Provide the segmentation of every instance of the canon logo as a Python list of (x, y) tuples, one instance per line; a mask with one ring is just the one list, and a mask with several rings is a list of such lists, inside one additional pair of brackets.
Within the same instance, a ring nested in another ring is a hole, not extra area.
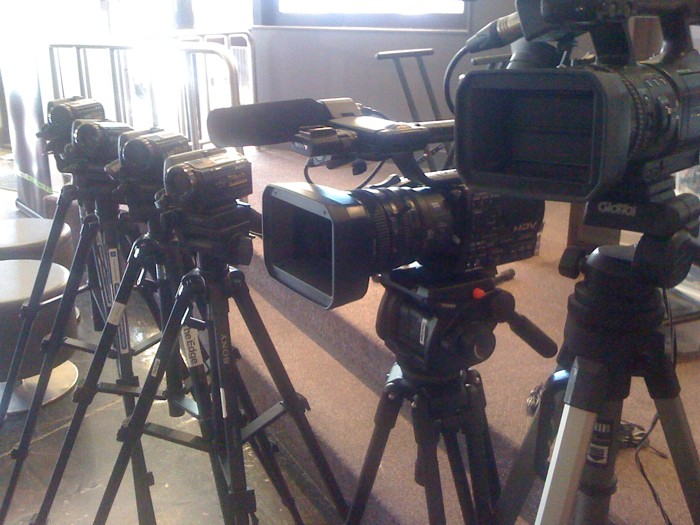
[(622, 215), (630, 217), (635, 217), (637, 210), (636, 206), (620, 203), (616, 203), (605, 201), (601, 201), (598, 205), (598, 211), (602, 213), (610, 214), (615, 215)]

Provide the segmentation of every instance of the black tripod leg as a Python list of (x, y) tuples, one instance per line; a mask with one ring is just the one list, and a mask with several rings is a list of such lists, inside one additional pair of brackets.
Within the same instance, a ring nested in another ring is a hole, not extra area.
[[(118, 204), (111, 199), (98, 199), (97, 204), (98, 213), (102, 212), (100, 220), (104, 244), (101, 248), (106, 259), (106, 265), (103, 269), (102, 288), (106, 305), (112, 316), (112, 309), (122, 276), (123, 267), (119, 243), (120, 235), (118, 225)], [(131, 465), (133, 473), (138, 519), (141, 525), (156, 524), (150, 490), (153, 478), (146, 468), (145, 458), (140, 439), (133, 449)], [(120, 306), (121, 311), (115, 321), (117, 325), (116, 339), (117, 349), (118, 384), (125, 386), (138, 387), (140, 379), (133, 373), (132, 352), (130, 340), (128, 320), (123, 307)], [(135, 405), (134, 395), (124, 393), (122, 400), (127, 417), (131, 414)], [(135, 250), (154, 254), (158, 247), (146, 240), (146, 246), (139, 245)], [(132, 289), (135, 282), (132, 277), (130, 285)]]
[(495, 514), (495, 506), (500, 494), (500, 486), (496, 464), (485, 411), (486, 401), (480, 376), (476, 370), (471, 369), (466, 372), (465, 388), (469, 401), (469, 410), (462, 416), (464, 420), (461, 431), (465, 434), (477, 519), (479, 524), (485, 524), (493, 523)]
[(686, 414), (679, 396), (671, 399), (655, 399), (656, 407), (680, 483), (694, 525), (700, 525), (700, 461), (697, 448), (695, 445)]
[(339, 514), (343, 517), (347, 514), (347, 505), (339, 486), (316, 437), (305, 415), (306, 403), (300, 397), (295, 390), (267, 330), (251, 297), (246, 283), (244, 273), (235, 268), (228, 276), (231, 294), (278, 390), (290, 415), (293, 419)]
[[(156, 324), (160, 330), (163, 326), (165, 321), (162, 316), (167, 314), (170, 310), (162, 310), (158, 302), (155, 297), (155, 290), (145, 285), (140, 285), (139, 283), (141, 279), (146, 280), (149, 272), (153, 277), (157, 276), (157, 271), (154, 265), (153, 266), (143, 270), (137, 282), (136, 289), (138, 293), (144, 301)], [(164, 311), (163, 315), (161, 315), (161, 311)]]
[(69, 277), (63, 295), (61, 299), (51, 333), (42, 344), (42, 350), (44, 354), (36, 389), (30, 408), (27, 414), (25, 424), (19, 445), (10, 455), (16, 460), (0, 510), (0, 523), (3, 523), (6, 518), (23, 466), (28, 454), (39, 413), (52, 371), (55, 358), (64, 337), (65, 329), (69, 322), (70, 316), (74, 315), (74, 305), (84, 270), (87, 257), (98, 230), (99, 224), (96, 216), (90, 215), (84, 219), (77, 248), (72, 262)]
[[(303, 524), (303, 520), (300, 514), (293, 496), (276, 460), (274, 448), (267, 436), (264, 429), (260, 429), (251, 436), (249, 443), (268, 476), (272, 482), (283, 503), (290, 513), (295, 523), (299, 524)], [(251, 421), (258, 418), (258, 413), (254, 405), (251, 397), (238, 368), (234, 366), (233, 371), (237, 378), (237, 382), (241, 385), (241, 389), (238, 394), (243, 412), (246, 416), (246, 420)]]
[(98, 267), (98, 257), (96, 253), (96, 247), (93, 247), (92, 252), (87, 261), (87, 286), (90, 292), (92, 317), (93, 321), (93, 327), (94, 331), (99, 332), (103, 330), (107, 314), (101, 289)]
[(552, 428), (552, 420), (560, 416), (562, 407), (562, 397), (556, 395), (566, 388), (569, 376), (567, 371), (563, 370), (551, 375), (544, 384), (539, 405), (527, 433), (518, 450), (504, 486), (499, 497), (496, 510), (497, 521), (498, 525), (511, 525), (515, 523), (527, 499), (538, 476), (544, 478), (546, 474), (550, 443), (554, 436), (554, 432)]
[[(390, 433), (394, 427), (403, 401), (403, 390), (398, 382), (401, 378), (394, 379), (390, 373), (389, 380), (383, 390), (374, 418), (375, 427), (366, 453), (353, 500), (345, 521), (346, 525), (356, 525), (360, 523), (364, 514), (366, 507)], [(398, 369), (396, 364), (393, 371)]]
[(477, 525), (476, 514), (472, 500), (471, 493), (464, 463), (455, 432), (453, 431), (443, 432), (443, 438), (459, 502), (461, 511), (465, 525)]
[(118, 439), (123, 442), (95, 518), (94, 524), (105, 524), (107, 519), (131, 456), (143, 432), (144, 426), (165, 371), (165, 365), (177, 341), (181, 321), (190, 307), (192, 295), (203, 291), (204, 285), (201, 279), (196, 276), (187, 275), (183, 279), (183, 283), (178, 291), (174, 305), (164, 329), (162, 338), (147, 377), (133, 411), (119, 430)]
[(659, 417), (669, 448), (676, 472), (694, 525), (700, 525), (700, 461), (685, 411), (680, 396), (680, 388), (674, 366), (664, 354), (663, 348), (660, 344), (656, 360), (650, 367), (651, 373), (644, 376), (649, 394), (654, 400)]
[(436, 423), (429, 413), (428, 400), (417, 394), (412, 401), (412, 415), (415, 438), (417, 445), (417, 456), (415, 478), (417, 483), (424, 487), (428, 513), (428, 520), (430, 525), (446, 525), (446, 518), (437, 455), (437, 451), (440, 435)]
[(525, 503), (538, 476), (535, 462), (538, 439), (538, 428), (541, 415), (541, 406), (535, 414), (527, 433), (519, 448), (498, 502), (496, 512), (498, 525), (511, 525), (515, 523)]
[(209, 280), (207, 286), (209, 302), (207, 315), (210, 326), (210, 335), (214, 339), (210, 347), (213, 379), (213, 387), (218, 386), (220, 394), (219, 399), (221, 410), (221, 424), (220, 428), (223, 432), (226, 467), (228, 475), (230, 499), (234, 515), (234, 524), (249, 524), (251, 514), (255, 512), (254, 494), (247, 486), (241, 431), (243, 424), (238, 401), (238, 394), (242, 389), (239, 376), (234, 373), (236, 352), (231, 344), (228, 314), (228, 298), (221, 283)]
[[(185, 395), (182, 374), (182, 361), (179, 352), (173, 351), (167, 364), (166, 379), (166, 396), (168, 403), (169, 415), (172, 417), (179, 417), (185, 414), (184, 409), (176, 402)], [(169, 270), (166, 264), (158, 264), (156, 268), (158, 283), (160, 306), (160, 311), (163, 312), (163, 316), (172, 309), (173, 300), (170, 279)]]
[(76, 407), (61, 450), (46, 492), (39, 511), (32, 520), (32, 525), (42, 525), (46, 523), (63, 475), (88, 408), (92, 402), (97, 391), (97, 386), (117, 332), (119, 322), (132, 290), (143, 264), (146, 252), (142, 250), (134, 250), (130, 257), (114, 303), (98, 343), (90, 366), (84, 379), (74, 392), (73, 397)]
[[(212, 427), (213, 413), (212, 405), (202, 351), (197, 330), (187, 326), (183, 326), (180, 335), (181, 348), (185, 356), (190, 373), (193, 396), (198, 407), (198, 422), (203, 439), (214, 444), (214, 432)], [(228, 499), (228, 488), (226, 478), (223, 472), (221, 463), (216, 449), (212, 447), (208, 454), (225, 525), (232, 525), (233, 521)]]
[(58, 201), (49, 235), (43, 250), (37, 274), (29, 300), (21, 309), (20, 314), (22, 325), (5, 382), (7, 386), (0, 401), (0, 430), (6, 418), (13, 391), (13, 387), (17, 381), (19, 373), (21, 367), (32, 326), (38, 312), (55, 253), (65, 221), (68, 212), (72, 203), (75, 199), (75, 186), (67, 185), (62, 188)]

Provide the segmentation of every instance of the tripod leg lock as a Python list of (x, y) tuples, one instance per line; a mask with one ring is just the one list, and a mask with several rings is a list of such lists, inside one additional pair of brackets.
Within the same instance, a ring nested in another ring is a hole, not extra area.
[(41, 304), (31, 305), (27, 302), (21, 306), (19, 314), (19, 318), (24, 321), (29, 320), (33, 320), (36, 316), (41, 308)]
[(29, 446), (25, 446), (21, 445), (11, 451), (10, 456), (13, 460), (17, 461), (24, 460), (28, 457), (29, 451)]
[(44, 338), (40, 344), (40, 353), (45, 355), (52, 352), (58, 352), (61, 346), (65, 344), (67, 338), (63, 336), (56, 341), (52, 331), (49, 335)]
[(257, 506), (254, 490), (250, 488), (247, 488), (243, 491), (230, 493), (231, 499), (231, 509), (234, 516), (239, 516), (243, 513), (250, 515), (256, 512)]
[(131, 416), (126, 418), (117, 432), (117, 441), (124, 442), (134, 440), (139, 438), (143, 432), (132, 426), (132, 420)]
[(115, 383), (118, 385), (123, 386), (138, 387), (140, 383), (139, 377), (135, 375), (134, 376), (116, 379)]
[(79, 404), (91, 404), (95, 396), (96, 392), (95, 388), (86, 388), (84, 380), (81, 380), (78, 385), (75, 389), (72, 396), (72, 402)]
[(45, 525), (47, 521), (40, 519), (40, 518), (38, 513), (32, 516), (29, 522), (29, 525)]
[(282, 402), (288, 411), (294, 413), (298, 413), (302, 414), (307, 411), (311, 411), (311, 407), (305, 396), (297, 392), (293, 392), (296, 394), (296, 400), (291, 403)]

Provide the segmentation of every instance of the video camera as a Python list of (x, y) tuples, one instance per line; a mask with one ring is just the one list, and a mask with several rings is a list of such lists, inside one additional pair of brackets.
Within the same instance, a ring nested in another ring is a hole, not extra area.
[(104, 166), (118, 157), (118, 141), (121, 134), (133, 129), (126, 124), (106, 120), (103, 106), (97, 101), (80, 97), (51, 100), (47, 105), (47, 122), (36, 136), (47, 141), (47, 151), (53, 154), (58, 168), (62, 173), (70, 173), (80, 179), (81, 184), (94, 185), (114, 184), (104, 175)]
[(59, 143), (53, 142), (53, 152), (59, 170), (64, 173), (69, 173), (73, 175), (75, 183), (81, 186), (116, 186), (116, 181), (112, 180), (105, 172), (105, 166), (118, 158), (119, 152), (119, 139), (122, 134), (134, 130), (125, 123), (106, 120), (84, 119), (75, 119), (71, 125), (70, 143), (66, 144), (62, 150), (58, 149)]
[[(468, 73), (458, 87), (456, 102), (456, 166), (466, 185), (516, 196), (566, 201), (587, 201), (586, 224), (662, 234), (676, 226), (659, 226), (659, 212), (668, 215), (669, 207), (675, 224), (693, 223), (693, 204), (683, 199), (674, 199), (672, 173), (698, 164), (700, 149), (700, 55), (693, 47), (689, 25), (699, 22), (697, 1), (642, 0), (627, 2), (610, 2), (603, 0), (517, 0), (516, 5), (525, 39), (565, 41), (585, 32), (590, 33), (596, 52), (596, 62), (552, 69), (526, 69), (475, 71)], [(659, 55), (642, 62), (635, 62), (628, 24), (630, 17), (638, 15), (658, 16), (665, 44)]]
[(147, 130), (131, 131), (123, 133), (118, 137), (118, 159), (107, 165), (104, 170), (117, 182), (134, 184), (144, 189), (144, 193), (152, 189), (153, 193), (163, 187), (163, 169), (165, 160), (170, 156), (186, 152), (191, 150), (188, 139), (181, 134), (170, 132), (166, 132), (159, 128), (152, 128)]
[(225, 149), (202, 149), (174, 155), (167, 158), (163, 167), (163, 190), (157, 202), (165, 227), (174, 229), (183, 242), (193, 249), (224, 260), (230, 264), (249, 264), (252, 257), (252, 244), (250, 234), (251, 210), (248, 204), (239, 200), (252, 193), (252, 178), (251, 165), (247, 159), (234, 151)]
[(47, 123), (43, 125), (38, 136), (48, 141), (47, 151), (52, 152), (62, 153), (66, 145), (70, 144), (72, 140), (73, 122), (77, 120), (105, 120), (105, 113), (102, 104), (92, 99), (88, 99), (78, 96), (69, 98), (59, 99), (47, 102)]
[(371, 160), (391, 158), (405, 177), (394, 177), (384, 184), (348, 192), (304, 183), (272, 184), (263, 193), (263, 239), (266, 266), (271, 276), (301, 295), (326, 308), (332, 308), (359, 299), (366, 293), (369, 277), (416, 261), (424, 267), (424, 274), (440, 275), (443, 281), (477, 267), (493, 268), (497, 265), (528, 258), (535, 254), (544, 211), (543, 202), (498, 196), (468, 189), (454, 170), (424, 174), (412, 154), (430, 143), (447, 140), (452, 134), (452, 122), (426, 123), (401, 123), (371, 116), (352, 115), (331, 119), (326, 123), (300, 129), (293, 137), (295, 150), (309, 156), (347, 154)]

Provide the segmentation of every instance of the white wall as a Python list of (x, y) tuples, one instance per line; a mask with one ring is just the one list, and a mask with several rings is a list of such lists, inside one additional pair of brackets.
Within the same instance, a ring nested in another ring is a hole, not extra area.
[[(471, 4), (472, 14), (469, 31), (446, 31), (280, 27), (256, 26), (252, 29), (256, 50), (258, 101), (267, 101), (309, 97), (314, 99), (345, 96), (386, 113), (394, 119), (408, 119), (410, 116), (392, 61), (376, 61), (375, 54), (380, 51), (403, 49), (433, 48), (436, 54), (425, 59), (431, 82), (442, 107), (443, 117), (447, 118), (448, 113), (442, 97), (442, 78), (448, 62), (471, 34), (493, 19), (514, 11), (513, 0), (481, 0)], [(422, 120), (432, 118), (432, 112), (423, 91), (418, 71), (414, 61), (405, 64)], [(490, 54), (499, 54), (498, 49)]]

